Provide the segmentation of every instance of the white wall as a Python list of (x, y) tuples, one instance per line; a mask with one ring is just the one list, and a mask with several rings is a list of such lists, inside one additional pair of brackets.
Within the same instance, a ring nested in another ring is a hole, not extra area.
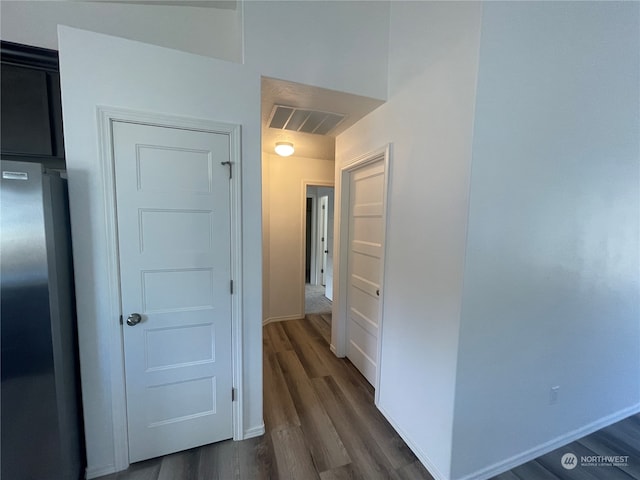
[(263, 152), (263, 169), (267, 172), (263, 177), (263, 187), (266, 197), (263, 201), (265, 230), (263, 247), (264, 267), (268, 269), (263, 289), (268, 310), (263, 311), (264, 322), (304, 317), (305, 228), (304, 217), (306, 209), (306, 185), (332, 185), (334, 178), (334, 162), (330, 160), (305, 158), (296, 156), (285, 157)]
[(244, 414), (244, 431), (258, 431), (262, 425), (261, 286), (261, 171), (260, 144), (260, 76), (244, 66), (150, 45), (69, 28), (61, 27), (59, 40), (66, 155), (69, 183), (79, 329), (84, 412), (89, 477), (107, 473), (115, 469), (112, 422), (111, 385), (111, 327), (118, 319), (109, 317), (106, 224), (103, 186), (98, 159), (96, 109), (97, 105), (123, 107), (144, 111), (202, 118), (242, 125), (243, 244), (244, 384), (245, 397)]
[[(470, 4), (393, 2), (391, 7), (388, 102), (337, 138), (337, 168), (386, 142), (392, 142), (389, 214), (379, 406), (436, 478), (486, 478), (640, 409), (639, 189), (640, 67), (637, 52), (640, 13), (638, 3), (544, 2)], [(558, 402), (550, 406), (550, 387), (560, 385)]]
[[(4, 40), (58, 50), (57, 24), (61, 24), (145, 42), (207, 56), (238, 62), (242, 62), (242, 23), (241, 10), (155, 5), (142, 5), (104, 2), (4, 0), (0, 3), (0, 37)], [(97, 57), (103, 52), (94, 52)]]
[[(499, 462), (530, 447), (638, 403), (638, 251), (638, 110), (637, 3), (487, 4), (483, 22), (482, 51), (479, 55), (482, 8), (479, 3), (441, 2), (245, 2), (245, 67), (128, 41), (64, 29), (60, 41), (64, 109), (77, 273), (89, 459), (94, 473), (112, 464), (109, 351), (106, 345), (105, 289), (105, 239), (102, 185), (97, 168), (95, 105), (105, 104), (204, 117), (243, 124), (246, 327), (245, 386), (251, 399), (245, 412), (247, 429), (261, 422), (260, 273), (260, 221), (259, 74), (376, 97), (390, 100), (337, 139), (337, 169), (358, 156), (392, 141), (380, 407), (437, 478), (457, 478)], [(2, 39), (30, 43), (49, 27), (50, 10), (21, 9), (2, 1)], [(479, 56), (480, 70), (464, 300), (461, 313), (472, 138)], [(538, 424), (507, 423), (514, 402), (521, 402)], [(154, 28), (148, 42), (162, 43), (175, 34), (213, 46), (179, 30)], [(220, 50), (237, 59), (237, 30), (231, 25)], [(551, 383), (562, 386), (554, 414), (545, 403)], [(103, 14), (97, 23), (128, 23), (121, 15)], [(264, 305), (279, 313), (281, 296), (270, 294)], [(524, 437), (513, 445), (502, 444), (497, 432), (510, 439)], [(478, 436), (495, 427), (494, 443)], [(68, 12), (54, 22), (72, 22), (76, 15)], [(491, 423), (477, 424), (486, 413)], [(496, 444), (496, 453), (482, 448)]]
[(389, 1), (315, 1), (248, 1), (244, 3), (245, 62), (260, 71), (262, 75), (385, 100), (387, 93), (387, 66)]
[[(467, 209), (467, 199), (481, 12), (480, 3), (436, 2), (391, 2), (388, 102), (337, 138), (336, 170), (361, 155), (392, 142), (390, 178), (382, 343), (380, 394), (379, 406), (436, 478), (448, 478), (450, 468), (454, 397)], [(336, 179), (336, 209), (340, 207), (338, 173)], [(334, 253), (338, 259), (339, 233), (336, 229)], [(334, 288), (334, 302), (343, 302)], [(334, 264), (334, 278), (339, 279), (338, 265)]]
[[(105, 234), (102, 185), (97, 163), (95, 105), (121, 106), (239, 123), (243, 125), (244, 211), (245, 370), (244, 386), (248, 399), (245, 405), (245, 430), (259, 429), (262, 421), (261, 354), (261, 249), (259, 113), (260, 105), (260, 74), (366, 95), (371, 93), (382, 99), (386, 95), (387, 3), (372, 3), (369, 18), (361, 6), (349, 3), (321, 5), (312, 2), (269, 4), (250, 2), (237, 11), (165, 6), (70, 2), (1, 2), (1, 39), (61, 50), (65, 136), (70, 182), (77, 276), (87, 445), (90, 476), (112, 472), (115, 466), (110, 397), (111, 351), (109, 346), (108, 307), (104, 294), (107, 284)], [(201, 57), (64, 28), (58, 43), (55, 29), (57, 24), (70, 25), (212, 57), (241, 62), (245, 40), (249, 60), (243, 68)], [(284, 14), (305, 38), (282, 42), (274, 20)], [(249, 23), (242, 25), (242, 8), (256, 14)], [(269, 310), (269, 298), (264, 299), (265, 311)], [(295, 58), (293, 63), (282, 61)]]
[[(592, 429), (640, 410), (640, 300), (639, 296), (640, 146), (640, 57), (637, 50), (640, 37), (640, 3), (556, 2), (489, 3), (484, 8), (476, 112), (468, 239), (458, 364), (451, 478), (461, 478), (533, 449), (532, 457), (545, 442), (565, 443), (581, 428)], [(550, 404), (550, 387), (560, 386), (557, 404)]]

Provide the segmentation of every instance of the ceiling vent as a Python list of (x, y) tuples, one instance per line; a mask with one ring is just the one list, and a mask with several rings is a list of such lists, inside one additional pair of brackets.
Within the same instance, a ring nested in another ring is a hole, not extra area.
[(336, 113), (326, 112), (278, 105), (274, 105), (268, 124), (270, 128), (322, 135), (327, 135), (339, 124), (344, 120), (345, 115)]

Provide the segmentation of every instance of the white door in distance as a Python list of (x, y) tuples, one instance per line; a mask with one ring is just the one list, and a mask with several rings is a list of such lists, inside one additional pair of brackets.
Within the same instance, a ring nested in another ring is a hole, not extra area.
[(326, 287), (329, 246), (327, 233), (328, 225), (328, 196), (320, 196), (319, 225), (319, 229), (321, 236), (321, 256), (322, 260), (321, 265), (321, 285)]
[(230, 185), (228, 168), (220, 163), (230, 161), (229, 136), (224, 134), (120, 122), (113, 122), (113, 140), (116, 186), (122, 311), (124, 315), (123, 335), (124, 339), (128, 432), (130, 461), (134, 462), (226, 439), (232, 438), (232, 372), (230, 266)]
[(327, 257), (327, 261), (325, 275), (325, 295), (329, 300), (333, 300), (333, 258), (334, 236), (334, 190), (332, 186), (328, 197), (327, 208), (326, 249), (328, 250)]
[(384, 228), (384, 159), (360, 167), (350, 173), (349, 228), (347, 317), (347, 356), (371, 384), (376, 388), (376, 378), (380, 307), (380, 290), (382, 267)]

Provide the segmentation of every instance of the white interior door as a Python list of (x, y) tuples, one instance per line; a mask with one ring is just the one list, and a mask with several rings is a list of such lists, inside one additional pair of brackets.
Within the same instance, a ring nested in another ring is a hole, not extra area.
[(347, 306), (347, 356), (373, 386), (376, 386), (377, 355), (380, 315), (380, 288), (381, 282), (384, 232), (384, 160), (362, 166), (350, 174), (348, 277)]
[(328, 250), (326, 261), (325, 276), (325, 295), (329, 300), (333, 300), (333, 256), (334, 234), (334, 201), (333, 186), (331, 192), (328, 196), (327, 209), (326, 232), (326, 250)]
[(327, 259), (328, 250), (327, 235), (327, 216), (328, 196), (322, 196), (319, 200), (320, 207), (319, 212), (319, 230), (321, 237), (320, 249), (321, 259), (321, 285), (326, 287)]
[[(114, 122), (113, 130), (122, 303), (129, 447), (130, 461), (134, 462), (218, 441), (232, 437), (232, 379), (230, 261), (230, 186), (228, 167), (220, 164), (229, 160), (229, 136), (222, 134), (118, 122)], [(134, 314), (139, 314), (140, 323), (131, 326), (126, 323), (130, 314), (132, 323), (138, 319)]]

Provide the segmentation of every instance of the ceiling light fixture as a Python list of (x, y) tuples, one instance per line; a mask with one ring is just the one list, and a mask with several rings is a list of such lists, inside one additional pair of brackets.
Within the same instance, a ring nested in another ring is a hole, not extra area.
[(276, 142), (275, 147), (275, 152), (279, 155), (285, 157), (292, 155), (294, 152), (294, 147), (292, 143), (288, 142)]

